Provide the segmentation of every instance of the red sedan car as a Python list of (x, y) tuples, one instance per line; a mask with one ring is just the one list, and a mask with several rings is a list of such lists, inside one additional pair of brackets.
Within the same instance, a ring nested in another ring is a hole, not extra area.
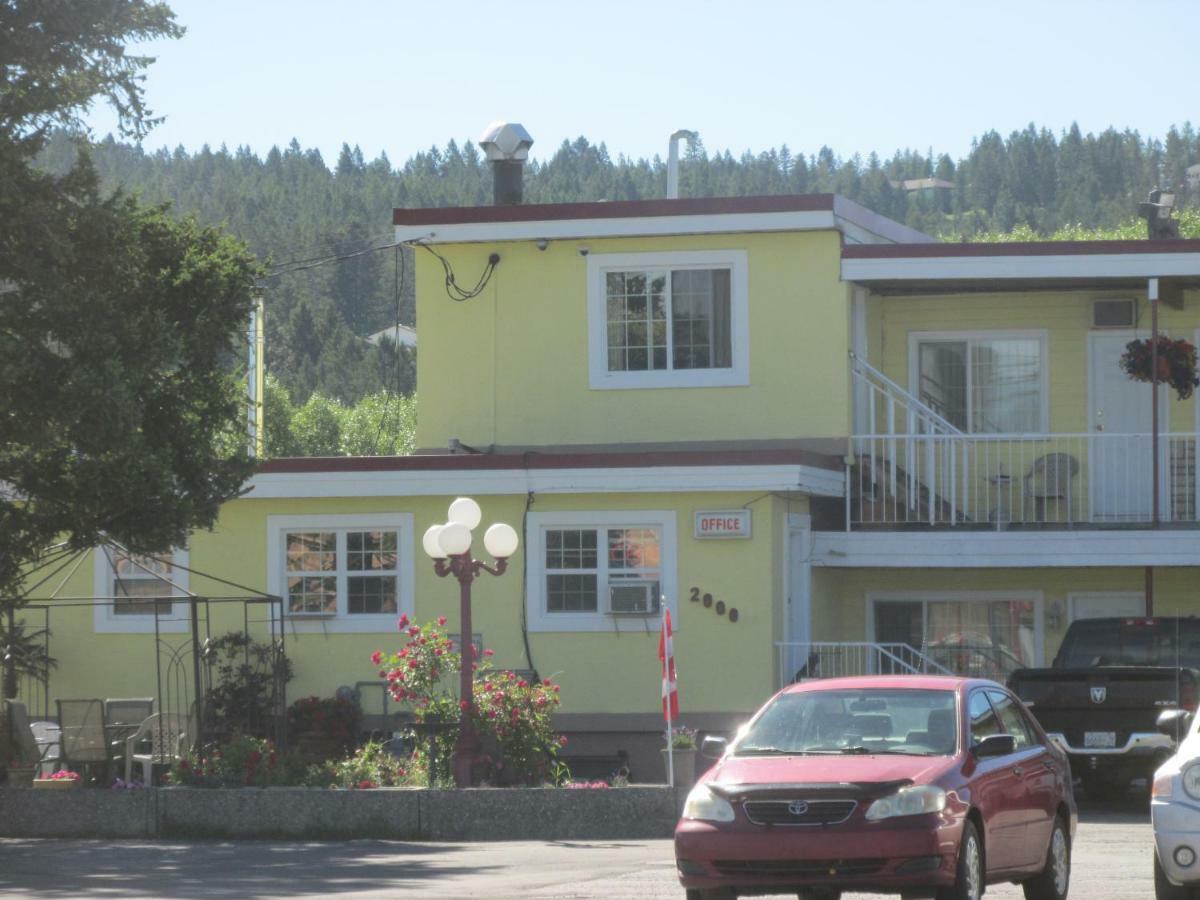
[(844, 890), (885, 892), (944, 900), (978, 900), (988, 882), (1021, 882), (1028, 900), (1063, 900), (1068, 896), (1071, 845), (1077, 820), (1068, 762), (1015, 697), (1001, 685), (987, 680), (924, 676), (831, 678), (792, 686), (773, 696), (726, 749), (723, 739), (707, 738), (703, 752), (720, 758), (690, 793), (674, 835), (677, 869), (689, 900), (780, 893), (833, 900)]

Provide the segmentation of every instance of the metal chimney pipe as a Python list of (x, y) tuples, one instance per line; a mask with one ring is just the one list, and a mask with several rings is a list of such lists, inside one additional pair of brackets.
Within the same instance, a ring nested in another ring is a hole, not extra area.
[(523, 166), (533, 139), (522, 125), (517, 123), (493, 122), (485, 130), (478, 141), (492, 165), (494, 206), (520, 205), (523, 198)]
[(667, 199), (677, 199), (679, 195), (679, 167), (678, 144), (681, 139), (685, 139), (690, 142), (695, 140), (697, 136), (695, 132), (684, 129), (679, 129), (670, 136), (667, 170), (667, 184), (666, 195)]

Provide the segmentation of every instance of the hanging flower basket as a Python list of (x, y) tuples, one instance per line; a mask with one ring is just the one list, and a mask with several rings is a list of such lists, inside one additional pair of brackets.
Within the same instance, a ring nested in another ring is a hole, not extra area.
[[(1200, 379), (1197, 375), (1197, 351), (1194, 345), (1183, 339), (1174, 340), (1161, 334), (1158, 338), (1158, 381), (1173, 388), (1180, 399), (1188, 399), (1200, 383)], [(1137, 339), (1128, 343), (1120, 361), (1121, 369), (1133, 380), (1148, 382), (1152, 380), (1151, 364), (1152, 344), (1151, 339)]]

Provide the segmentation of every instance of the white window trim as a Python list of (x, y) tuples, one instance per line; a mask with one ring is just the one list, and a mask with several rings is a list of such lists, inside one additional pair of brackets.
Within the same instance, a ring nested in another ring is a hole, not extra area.
[(909, 391), (916, 397), (920, 396), (918, 347), (922, 341), (1031, 340), (1038, 340), (1040, 365), (1039, 396), (1040, 416), (1038, 433), (1049, 434), (1050, 413), (1049, 408), (1049, 375), (1048, 332), (1043, 329), (1027, 330), (991, 330), (910, 332), (908, 344), (908, 377)]
[[(748, 258), (745, 250), (706, 250), (645, 253), (591, 254), (587, 257), (588, 344), (589, 350), (589, 387), (594, 390), (700, 387), (747, 386), (750, 382)], [(732, 367), (727, 369), (708, 369), (610, 372), (608, 368), (605, 276), (607, 272), (652, 268), (730, 268), (730, 315)]]
[[(94, 632), (99, 633), (128, 634), (155, 633), (157, 620), (157, 632), (162, 633), (186, 633), (189, 629), (190, 613), (186, 602), (174, 600), (170, 614), (131, 614), (121, 615), (114, 613), (113, 591), (114, 572), (105, 546), (93, 549), (93, 596), (106, 599), (97, 602), (94, 608)], [(177, 549), (170, 556), (175, 568), (170, 580), (184, 591), (189, 590), (189, 573), (178, 566), (189, 566), (189, 552), (185, 549)], [(186, 599), (186, 595), (179, 590), (170, 589), (173, 597)]]
[[(394, 632), (400, 614), (414, 615), (414, 521), (411, 513), (365, 513), (359, 514), (267, 516), (267, 593), (284, 598), (284, 622), (292, 633), (361, 633)], [(350, 614), (345, 611), (347, 600), (344, 589), (344, 578), (339, 578), (338, 613), (334, 615), (290, 615), (287, 610), (286, 591), (286, 533), (294, 531), (324, 530), (396, 530), (398, 534), (397, 548), (399, 573), (398, 578), (397, 612), (381, 614)]]
[(876, 603), (938, 601), (971, 602), (982, 602), (1002, 600), (1033, 602), (1034, 629), (1034, 655), (1033, 666), (1043, 666), (1045, 646), (1044, 624), (1044, 595), (1042, 591), (1019, 590), (1008, 591), (1000, 590), (972, 591), (933, 591), (908, 590), (898, 591), (867, 592), (866, 597), (866, 640), (870, 643), (876, 643), (874, 607)]
[(613, 616), (600, 609), (593, 613), (549, 613), (546, 609), (545, 533), (547, 529), (575, 528), (638, 527), (652, 526), (661, 530), (661, 549), (660, 589), (665, 599), (663, 607), (671, 610), (674, 630), (678, 632), (676, 511), (632, 510), (597, 512), (589, 511), (529, 513), (527, 525), (528, 590), (526, 599), (528, 630), (534, 632), (651, 632), (656, 634), (661, 625), (661, 614), (642, 616)]

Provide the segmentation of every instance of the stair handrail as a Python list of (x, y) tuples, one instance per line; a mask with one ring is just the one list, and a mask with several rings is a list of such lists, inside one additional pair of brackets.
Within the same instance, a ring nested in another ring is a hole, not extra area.
[(963, 436), (964, 432), (921, 400), (851, 350), (849, 353), (854, 373), (870, 381), (874, 379), (884, 391), (897, 397), (914, 412), (918, 413), (933, 432), (951, 436)]

